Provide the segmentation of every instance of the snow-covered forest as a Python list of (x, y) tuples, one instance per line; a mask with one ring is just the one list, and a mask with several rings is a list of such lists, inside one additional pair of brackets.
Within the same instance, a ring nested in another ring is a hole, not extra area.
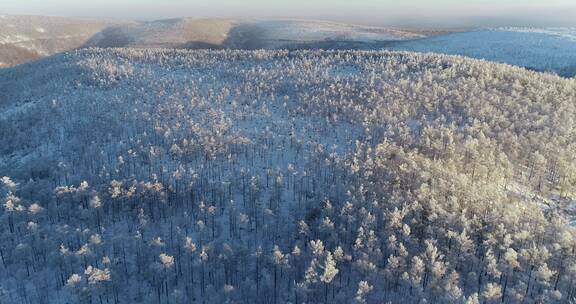
[(0, 71), (0, 303), (419, 303), (570, 303), (576, 300), (576, 229), (570, 224), (576, 214), (576, 80), (464, 57), (400, 52), (350, 51), (204, 51), (131, 49), (86, 49)]

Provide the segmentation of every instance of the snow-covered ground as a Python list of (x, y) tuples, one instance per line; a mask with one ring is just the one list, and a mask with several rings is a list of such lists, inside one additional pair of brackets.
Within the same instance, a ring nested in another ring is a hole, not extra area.
[(502, 28), (498, 29), (454, 33), (402, 42), (393, 45), (388, 49), (424, 52), (430, 52), (459, 55), (515, 65), (538, 71), (552, 72), (564, 76), (571, 77), (576, 75), (576, 28)]
[(542, 28), (528, 27), (505, 27), (498, 30), (506, 31), (528, 33), (539, 33), (548, 35), (555, 36), (566, 39), (576, 41), (576, 27), (546, 27)]

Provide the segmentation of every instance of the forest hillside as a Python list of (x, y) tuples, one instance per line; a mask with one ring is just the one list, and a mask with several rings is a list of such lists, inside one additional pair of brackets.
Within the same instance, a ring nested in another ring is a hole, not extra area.
[(86, 49), (63, 54), (0, 71), (0, 303), (424, 303), (570, 303), (576, 299), (576, 230), (571, 224), (576, 214), (576, 81), (503, 64), (446, 55), (375, 51), (232, 51), (136, 49)]

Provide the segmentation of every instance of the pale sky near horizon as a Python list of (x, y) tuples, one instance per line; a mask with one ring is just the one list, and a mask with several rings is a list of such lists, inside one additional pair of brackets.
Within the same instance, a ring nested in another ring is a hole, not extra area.
[(0, 14), (23, 15), (39, 15), (139, 19), (156, 19), (178, 17), (277, 17), (312, 18), (344, 20), (368, 23), (379, 23), (404, 22), (450, 23), (454, 25), (495, 20), (505, 23), (507, 19), (512, 23), (530, 22), (555, 25), (556, 24), (576, 25), (576, 0), (210, 0), (206, 1), (196, 0), (0, 0)]

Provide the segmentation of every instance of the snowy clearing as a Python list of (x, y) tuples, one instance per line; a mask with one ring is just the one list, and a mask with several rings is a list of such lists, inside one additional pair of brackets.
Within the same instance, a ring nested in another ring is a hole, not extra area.
[(424, 52), (431, 52), (466, 56), (470, 57), (515, 65), (538, 71), (552, 72), (562, 76), (571, 77), (576, 76), (576, 32), (573, 28), (549, 29), (515, 29), (501, 29), (455, 33), (397, 43), (388, 49)]

